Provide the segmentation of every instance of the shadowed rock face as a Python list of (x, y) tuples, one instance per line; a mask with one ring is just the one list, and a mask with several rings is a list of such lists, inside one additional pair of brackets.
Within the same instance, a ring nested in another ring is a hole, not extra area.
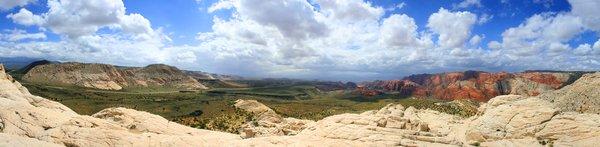
[(40, 65), (50, 64), (57, 63), (55, 62), (54, 62), (46, 60), (38, 60), (40, 61), (35, 61), (22, 68), (17, 71), (21, 73), (26, 73), (32, 69), (33, 68)]
[(434, 98), (451, 100), (458, 99), (470, 99), (480, 101), (486, 101), (498, 95), (517, 94), (521, 95), (536, 96), (543, 92), (557, 89), (565, 85), (574, 78), (577, 77), (575, 73), (561, 72), (536, 72), (510, 73), (502, 72), (496, 73), (492, 73), (477, 71), (466, 71), (464, 72), (455, 72), (436, 74), (426, 74), (414, 75), (406, 77), (401, 80), (394, 80), (367, 82), (362, 85), (368, 89), (376, 90), (380, 90), (388, 92), (398, 92), (404, 95), (425, 98), (431, 97)]
[(62, 63), (60, 64), (50, 64), (40, 65), (32, 68), (27, 74), (23, 76), (23, 80), (31, 82), (64, 85), (69, 85), (108, 90), (118, 90), (129, 87), (147, 87), (158, 86), (172, 88), (187, 89), (191, 90), (196, 89), (206, 89), (206, 87), (191, 77), (187, 75), (180, 70), (174, 67), (161, 64), (156, 64), (141, 68), (133, 67), (116, 67), (112, 65), (102, 64), (70, 63)]

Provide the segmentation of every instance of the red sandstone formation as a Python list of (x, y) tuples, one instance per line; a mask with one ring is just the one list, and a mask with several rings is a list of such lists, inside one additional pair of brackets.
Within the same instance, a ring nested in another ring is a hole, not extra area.
[(516, 74), (521, 77), (535, 82), (544, 84), (549, 85), (554, 88), (556, 89), (562, 87), (565, 81), (565, 80), (569, 78), (568, 75), (566, 78), (564, 74), (553, 74), (549, 73), (533, 72), (524, 72), (526, 73), (522, 73)]
[(491, 73), (478, 71), (466, 71), (464, 72), (454, 72), (435, 74), (426, 74), (414, 75), (406, 77), (401, 80), (394, 80), (367, 82), (362, 84), (365, 88), (359, 91), (380, 90), (386, 92), (398, 92), (403, 95), (424, 98), (434, 98), (450, 100), (459, 99), (470, 99), (478, 101), (486, 101), (495, 96), (509, 94), (517, 94), (533, 96), (537, 95), (545, 91), (557, 89), (565, 85), (576, 73), (558, 72), (528, 72), (511, 74), (506, 72)]

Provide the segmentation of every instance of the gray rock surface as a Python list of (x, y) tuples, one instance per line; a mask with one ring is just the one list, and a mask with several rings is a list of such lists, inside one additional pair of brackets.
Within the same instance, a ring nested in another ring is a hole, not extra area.
[(240, 129), (239, 128), (241, 137), (245, 138), (260, 137), (271, 136), (294, 135), (298, 134), (300, 131), (304, 130), (307, 126), (311, 125), (315, 122), (311, 120), (304, 120), (292, 118), (284, 118), (278, 114), (270, 108), (265, 105), (254, 100), (240, 100), (235, 101), (237, 102), (233, 105), (237, 108), (252, 113), (254, 116), (253, 120), (242, 125)]
[(546, 93), (540, 95), (539, 98), (549, 101), (555, 104), (560, 110), (565, 111), (571, 111), (600, 114), (600, 72), (592, 74), (586, 74), (572, 84), (566, 86), (558, 90)]

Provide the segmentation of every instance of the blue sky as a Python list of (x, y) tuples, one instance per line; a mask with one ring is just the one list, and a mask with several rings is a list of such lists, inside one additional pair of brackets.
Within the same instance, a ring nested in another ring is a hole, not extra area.
[[(194, 38), (197, 32), (211, 32), (212, 20), (214, 16), (226, 19), (229, 18), (229, 11), (221, 11), (217, 13), (209, 13), (205, 10), (219, 0), (205, 0), (198, 2), (191, 0), (186, 1), (182, 0), (177, 1), (167, 0), (157, 0), (150, 3), (137, 0), (124, 1), (129, 12), (143, 14), (157, 26), (162, 26), (166, 27), (168, 31), (174, 33), (174, 37), (185, 36), (185, 38), (179, 39), (175, 39), (176, 43), (185, 44), (192, 44), (197, 43)], [(499, 39), (505, 28), (518, 25), (524, 20), (533, 14), (548, 12), (553, 12), (570, 11), (570, 6), (566, 0), (558, 1), (560, 0), (535, 3), (531, 1), (514, 0), (510, 5), (503, 4), (499, 1), (481, 1), (482, 5), (489, 7), (480, 8), (476, 7), (460, 8), (454, 10), (465, 10), (481, 14), (493, 15), (497, 17), (486, 24), (474, 27), (474, 32), (480, 34), (485, 34), (490, 37), (489, 40)], [(394, 0), (376, 1), (371, 1), (372, 4), (385, 8), (389, 8), (404, 3), (406, 7), (392, 11), (386, 13), (386, 16), (396, 13), (403, 13), (414, 17), (418, 26), (425, 26), (427, 23), (427, 18), (441, 7), (453, 9), (453, 5), (461, 2), (460, 0), (448, 1), (433, 0), (411, 1)]]
[[(402, 13), (413, 17), (418, 26), (426, 26), (428, 18), (430, 14), (437, 12), (439, 8), (468, 11), (480, 14), (486, 14), (495, 16), (489, 23), (473, 27), (473, 32), (479, 34), (486, 34), (486, 40), (497, 40), (501, 37), (501, 33), (507, 28), (518, 25), (524, 20), (534, 14), (546, 12), (553, 12), (570, 11), (570, 4), (565, 0), (550, 0), (541, 2), (514, 0), (507, 4), (502, 4), (501, 1), (481, 1), (482, 7), (455, 8), (454, 5), (461, 2), (460, 0), (425, 0), (421, 1), (399, 0), (387, 0), (383, 1), (370, 1), (373, 5), (388, 8), (394, 7), (404, 2), (405, 7), (392, 11), (386, 12), (386, 16), (397, 13)], [(166, 31), (172, 35), (174, 44), (196, 44), (199, 42), (194, 38), (198, 32), (210, 32), (213, 24), (212, 20), (214, 16), (226, 19), (229, 18), (230, 11), (221, 11), (214, 13), (207, 12), (207, 8), (219, 0), (203, 0), (199, 1), (193, 0), (154, 0), (151, 2), (139, 0), (125, 0), (124, 3), (128, 13), (138, 13), (142, 15), (152, 22), (153, 27), (164, 27)], [(5, 17), (0, 17), (0, 20), (5, 23), (0, 24), (0, 29), (23, 29), (29, 31), (37, 31), (37, 27), (28, 27), (12, 23), (11, 20)], [(47, 0), (39, 0), (24, 7), (34, 13), (40, 13), (48, 11)], [(13, 9), (1, 11), (2, 16), (18, 12), (18, 7)], [(60, 40), (59, 36), (52, 33), (46, 33), (50, 40)], [(596, 36), (591, 36), (588, 38), (593, 38)], [(419, 28), (422, 30), (426, 28)], [(584, 41), (591, 41), (587, 39)]]
[(146, 1), (134, 0), (126, 0), (124, 2), (127, 7), (128, 12), (142, 14), (148, 19), (152, 21), (154, 26), (163, 26), (169, 32), (173, 32), (174, 44), (197, 44), (197, 41), (194, 39), (197, 32), (206, 32), (211, 31), (212, 21), (213, 16), (224, 17), (228, 17), (227, 15), (219, 14), (210, 14), (204, 9), (208, 7), (213, 3), (218, 2), (215, 0), (207, 0), (199, 2), (192, 0), (179, 0), (175, 1), (171, 0), (157, 0), (150, 3)]
[(139, 66), (154, 63), (164, 63), (187, 69), (255, 77), (285, 77), (309, 79), (357, 80), (390, 79), (418, 73), (466, 70), (505, 71), (519, 71), (531, 69), (572, 70), (600, 70), (600, 45), (597, 34), (600, 30), (600, 19), (595, 8), (600, 7), (600, 2), (592, 0), (569, 1), (563, 0), (418, 0), (395, 0), (375, 1), (353, 0), (290, 0), (271, 1), (243, 0), (157, 0), (150, 1), (134, 0), (98, 0), (80, 1), (58, 0), (16, 0), (0, 2), (0, 57), (28, 57), (64, 61), (97, 62), (122, 65)]

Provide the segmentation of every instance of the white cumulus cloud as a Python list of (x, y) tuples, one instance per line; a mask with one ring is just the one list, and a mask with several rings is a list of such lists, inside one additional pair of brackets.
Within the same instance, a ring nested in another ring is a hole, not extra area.
[(24, 40), (28, 40), (26, 39), (33, 40), (41, 40), (46, 39), (47, 36), (43, 33), (42, 32), (34, 33), (28, 33), (24, 30), (21, 30), (16, 29), (12, 30), (6, 31), (10, 33), (2, 33), (0, 34), (0, 38), (9, 41), (14, 42)]
[(414, 21), (414, 19), (404, 14), (394, 14), (384, 20), (380, 30), (381, 34), (381, 38), (384, 43), (392, 47), (408, 48), (412, 48), (419, 47), (426, 45), (428, 40), (422, 40), (418, 38), (417, 26)]
[(34, 14), (26, 9), (22, 9), (17, 13), (8, 15), (7, 18), (11, 19), (16, 23), (24, 25), (34, 25), (49, 29), (54, 33), (74, 38), (89, 35), (94, 35), (98, 30), (103, 28), (116, 29), (120, 29), (127, 33), (138, 35), (143, 38), (157, 37), (148, 20), (139, 14), (126, 14), (124, 3), (120, 0), (88, 0), (84, 1), (60, 0), (48, 0), (49, 11), (42, 14)]
[(35, 25), (40, 25), (44, 23), (44, 21), (42, 17), (34, 14), (28, 10), (24, 8), (22, 8), (16, 13), (7, 15), (7, 18), (12, 19), (13, 22), (19, 24), (28, 26)]
[(439, 35), (438, 40), (438, 44), (443, 48), (455, 48), (460, 47), (469, 39), (471, 34), (471, 30), (473, 26), (477, 20), (477, 16), (474, 14), (466, 11), (458, 12), (451, 12), (443, 8), (439, 8), (438, 12), (434, 13), (429, 17), (427, 27), (429, 27), (431, 30)]

